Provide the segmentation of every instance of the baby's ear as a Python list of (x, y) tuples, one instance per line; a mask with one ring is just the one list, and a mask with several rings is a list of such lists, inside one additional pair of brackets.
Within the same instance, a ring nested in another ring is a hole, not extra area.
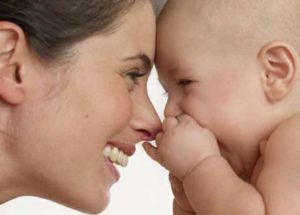
[(296, 81), (298, 74), (299, 64), (298, 60), (298, 56), (296, 52), (292, 47), (285, 43), (280, 41), (275, 41), (267, 44), (261, 49), (258, 55), (258, 60), (262, 67), (262, 74), (261, 74), (263, 86), (264, 91), (266, 96), (270, 102), (276, 102), (281, 100), (287, 96), (291, 90), (295, 81)]
[(21, 35), (20, 28), (12, 23), (6, 22), (0, 22), (0, 99), (6, 103), (15, 105), (23, 101), (24, 95), (24, 91), (22, 83), (21, 66), (20, 62), (18, 58), (20, 58), (16, 53), (19, 47), (20, 43), (20, 37)]

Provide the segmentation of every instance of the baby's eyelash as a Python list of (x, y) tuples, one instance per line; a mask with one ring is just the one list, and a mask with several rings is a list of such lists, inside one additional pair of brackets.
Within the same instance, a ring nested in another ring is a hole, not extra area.
[(190, 84), (191, 83), (193, 82), (191, 80), (183, 79), (181, 80), (179, 80), (177, 84), (179, 86), (186, 86)]

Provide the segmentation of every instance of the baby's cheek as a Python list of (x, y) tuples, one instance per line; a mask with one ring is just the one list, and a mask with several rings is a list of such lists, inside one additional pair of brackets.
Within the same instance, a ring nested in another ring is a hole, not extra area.
[(185, 97), (182, 102), (182, 109), (183, 113), (188, 115), (194, 119), (197, 123), (203, 126), (208, 116), (206, 109), (206, 104), (198, 97), (192, 94)]
[(184, 98), (182, 104), (184, 112), (194, 118), (198, 123), (204, 127), (206, 127), (215, 122), (215, 118), (219, 120), (224, 113), (227, 112), (226, 109), (231, 107), (232, 95), (229, 89), (229, 92), (225, 90), (225, 91), (218, 88), (210, 89), (212, 88), (207, 88), (203, 87), (198, 87), (194, 89), (190, 90), (190, 91)]

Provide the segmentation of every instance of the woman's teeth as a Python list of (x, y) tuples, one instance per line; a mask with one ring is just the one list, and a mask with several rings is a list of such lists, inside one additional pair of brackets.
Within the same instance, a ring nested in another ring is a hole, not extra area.
[(107, 146), (106, 145), (103, 151), (103, 155), (107, 158), (109, 158), (112, 162), (122, 166), (125, 167), (127, 166), (128, 162), (128, 157), (124, 152), (119, 149), (115, 147)]

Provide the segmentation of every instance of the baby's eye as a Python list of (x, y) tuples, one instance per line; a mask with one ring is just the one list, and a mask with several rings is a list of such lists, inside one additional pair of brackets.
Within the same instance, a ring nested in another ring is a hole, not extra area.
[(186, 79), (181, 79), (183, 80), (179, 80), (177, 84), (179, 86), (184, 87), (192, 83), (193, 81)]

